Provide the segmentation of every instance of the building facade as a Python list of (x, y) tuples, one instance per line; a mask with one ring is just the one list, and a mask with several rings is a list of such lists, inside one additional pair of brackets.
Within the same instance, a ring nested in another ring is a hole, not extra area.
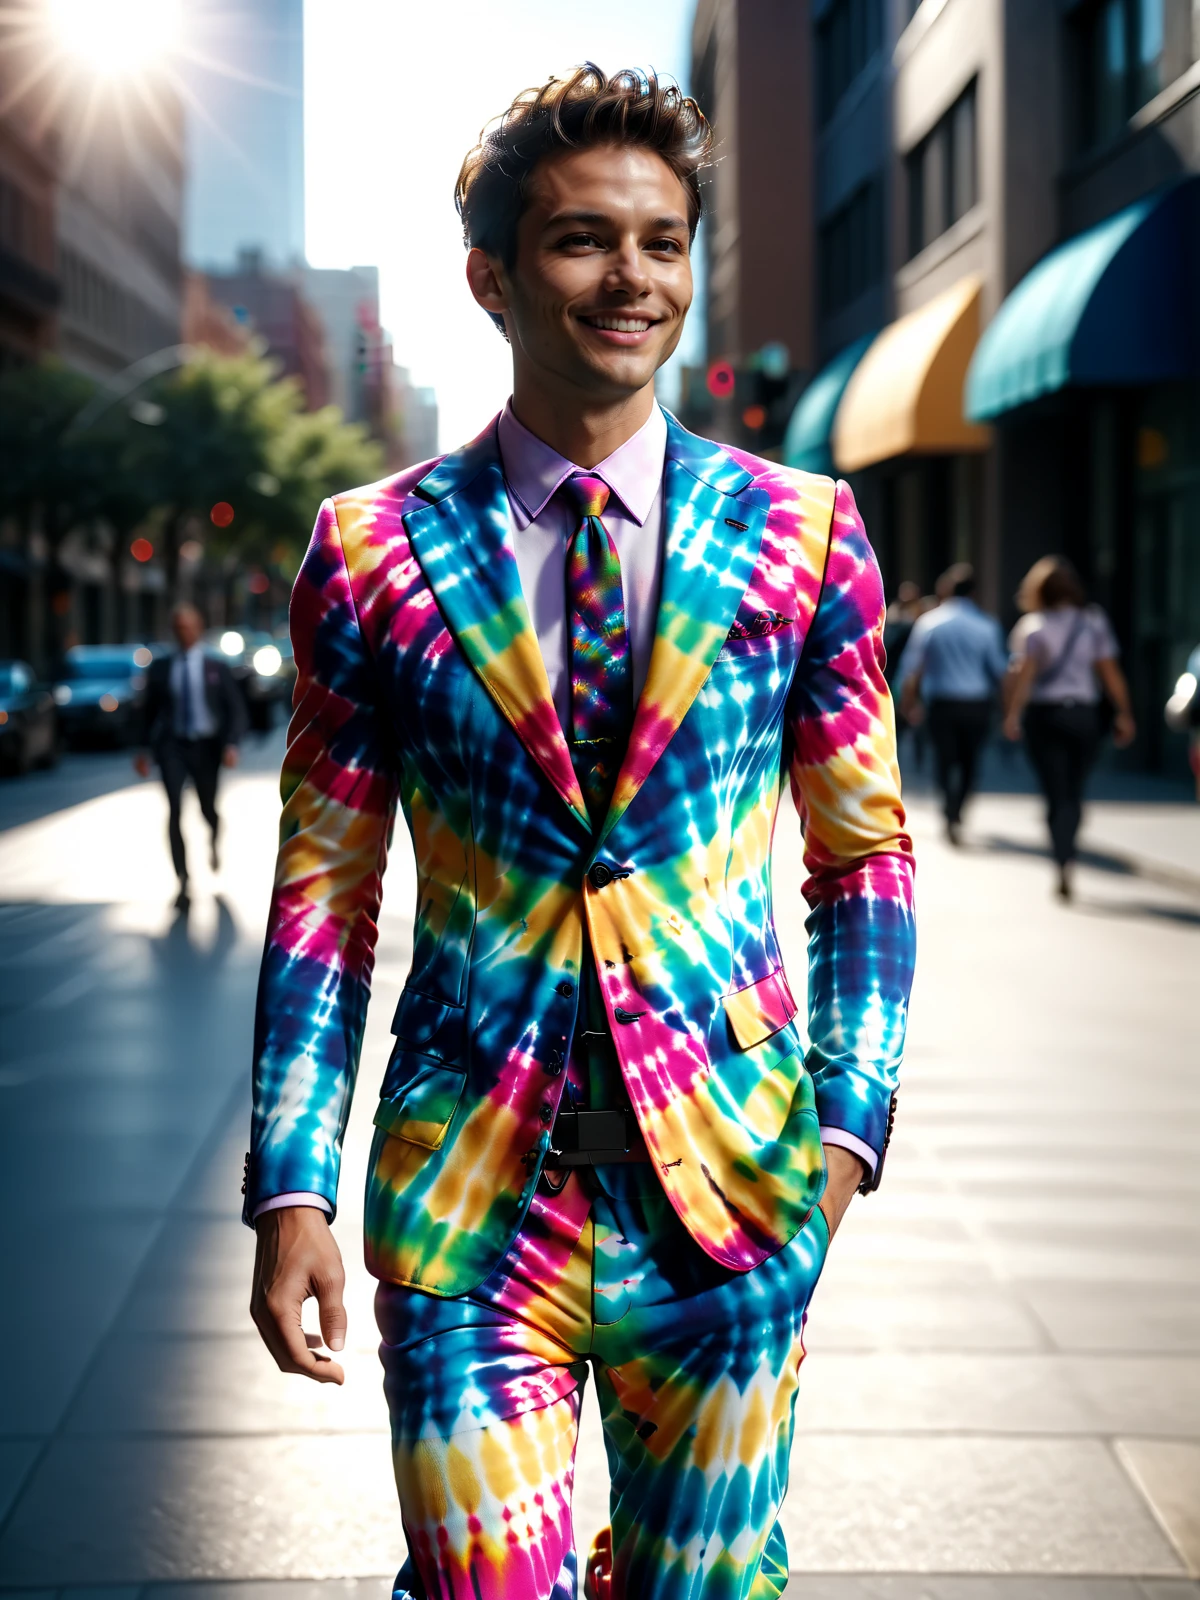
[(699, 0), (693, 24), (691, 89), (715, 129), (718, 156), (707, 184), (703, 233), (707, 365), (726, 363), (735, 375), (734, 386), (706, 385), (704, 371), (685, 372), (681, 410), (691, 424), (713, 429), (750, 448), (769, 448), (780, 440), (796, 393), (815, 366), (813, 195), (813, 132), (809, 113), (812, 28), (807, 0)]
[[(738, 63), (737, 7), (704, 0), (697, 6), (694, 86), (707, 94), (720, 141), (748, 147), (745, 119), (757, 120), (764, 138), (795, 112), (805, 83), (815, 160), (808, 231), (817, 244), (782, 292), (761, 281), (758, 322), (782, 321), (809, 295), (815, 363), (779, 450), (793, 464), (849, 477), (867, 519), (890, 593), (906, 578), (926, 589), (954, 558), (976, 563), (984, 601), (1011, 622), (1018, 580), (1040, 554), (1065, 552), (1114, 620), (1133, 687), (1141, 735), (1131, 759), (1152, 768), (1182, 768), (1182, 741), (1163, 730), (1162, 706), (1200, 631), (1200, 7), (1191, 0), (813, 0), (805, 44), (783, 25), (773, 41), (778, 63), (792, 68), (792, 88), (772, 105), (765, 76), (747, 97)], [(749, 252), (771, 246), (740, 235), (737, 162), (713, 184), (709, 359), (731, 350), (730, 287), (744, 280)]]
[(88, 95), (68, 99), (59, 115), (62, 155), (56, 223), (58, 266), (62, 292), (56, 349), (67, 364), (99, 380), (108, 379), (134, 363), (180, 342), (183, 285), (181, 235), (184, 183), (182, 108), (178, 96), (164, 75), (143, 95), (129, 95), (96, 82)]
[(283, 374), (299, 379), (308, 409), (313, 411), (331, 402), (331, 383), (324, 322), (293, 276), (269, 270), (258, 248), (242, 249), (237, 266), (231, 271), (205, 274), (208, 294), (216, 303), (226, 308), (236, 321), (250, 329), (265, 341), (269, 354), (279, 362)]
[(30, 64), (11, 15), (0, 19), (0, 365), (25, 362), (41, 356), (53, 347), (60, 294), (55, 243), (55, 217), (60, 145), (54, 127), (42, 113), (45, 108), (20, 94), (20, 84)]
[(184, 251), (190, 264), (208, 270), (232, 270), (244, 249), (255, 249), (277, 271), (305, 258), (303, 83), (303, 0), (196, 0), (190, 9), (189, 29), (195, 43), (181, 67), (188, 90), (187, 143), (189, 174)]

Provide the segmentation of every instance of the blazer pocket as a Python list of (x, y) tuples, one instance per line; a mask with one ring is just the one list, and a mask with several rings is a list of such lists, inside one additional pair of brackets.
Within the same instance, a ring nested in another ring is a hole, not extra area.
[(402, 1043), (418, 1049), (421, 1053), (442, 1060), (457, 1061), (462, 1059), (465, 1030), (465, 1007), (407, 988), (402, 992), (390, 1030)]
[(740, 1049), (749, 1050), (787, 1027), (796, 1015), (798, 1008), (781, 967), (760, 980), (724, 996), (723, 1003), (734, 1037)]
[(398, 1050), (393, 1057), (384, 1084), (384, 1093), (373, 1119), (375, 1126), (410, 1143), (432, 1150), (439, 1149), (464, 1091), (466, 1074), (433, 1059)]

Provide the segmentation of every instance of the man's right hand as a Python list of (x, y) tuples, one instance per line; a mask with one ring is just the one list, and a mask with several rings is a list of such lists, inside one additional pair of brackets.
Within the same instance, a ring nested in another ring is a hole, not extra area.
[[(345, 1277), (341, 1255), (324, 1213), (312, 1206), (291, 1206), (264, 1212), (256, 1222), (257, 1247), (250, 1312), (262, 1338), (281, 1370), (321, 1382), (344, 1383), (343, 1367), (318, 1351), (322, 1343), (335, 1352), (344, 1348), (347, 1321), (342, 1299)], [(317, 1298), (322, 1337), (306, 1334), (302, 1327), (302, 1307), (307, 1298)]]
[(144, 752), (139, 752), (134, 758), (133, 764), (135, 770), (139, 776), (145, 779), (149, 777), (151, 769), (149, 756)]

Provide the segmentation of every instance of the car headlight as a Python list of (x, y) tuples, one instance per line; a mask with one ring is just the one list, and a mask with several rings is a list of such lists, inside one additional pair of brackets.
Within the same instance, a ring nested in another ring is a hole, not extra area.
[(241, 633), (234, 630), (228, 630), (221, 635), (220, 646), (222, 653), (230, 657), (235, 657), (242, 654), (245, 648), (245, 642)]
[(54, 687), (53, 693), (53, 697), (56, 703), (61, 706), (69, 704), (72, 699), (72, 690), (67, 684), (61, 684)]
[(279, 670), (282, 664), (282, 657), (280, 651), (273, 645), (267, 645), (256, 650), (252, 658), (253, 667), (258, 674), (265, 677), (275, 675)]

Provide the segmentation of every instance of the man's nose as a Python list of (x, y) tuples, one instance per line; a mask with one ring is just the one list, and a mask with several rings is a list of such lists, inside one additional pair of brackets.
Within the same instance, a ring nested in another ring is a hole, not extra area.
[(640, 251), (634, 243), (629, 243), (619, 252), (611, 264), (606, 287), (610, 289), (622, 289), (634, 295), (641, 295), (649, 291), (650, 281)]

